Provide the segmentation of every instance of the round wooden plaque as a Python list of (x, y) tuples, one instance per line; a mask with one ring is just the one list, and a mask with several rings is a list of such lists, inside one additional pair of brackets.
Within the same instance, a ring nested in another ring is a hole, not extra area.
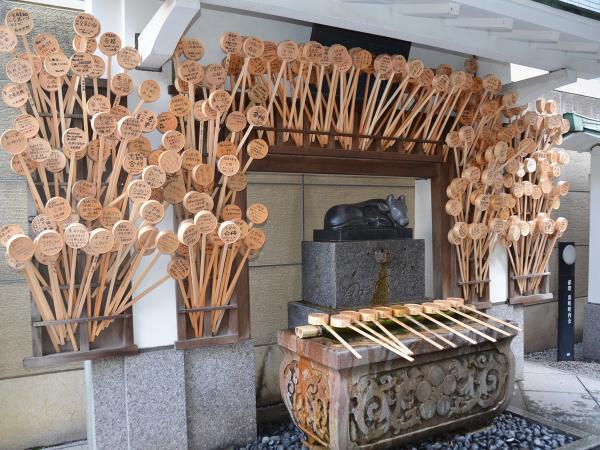
[(73, 223), (65, 227), (64, 232), (64, 238), (65, 244), (71, 248), (76, 249), (80, 249), (87, 245), (89, 238), (89, 232), (86, 226), (80, 223)]
[(288, 40), (284, 40), (277, 45), (277, 54), (282, 61), (289, 63), (297, 59), (299, 55), (299, 51), (298, 46), (294, 41)]
[(114, 133), (117, 123), (114, 117), (111, 113), (106, 112), (102, 112), (96, 114), (92, 117), (91, 124), (94, 131), (100, 136), (104, 137), (109, 136)]
[(112, 250), (115, 241), (112, 232), (106, 229), (102, 228), (97, 228), (90, 232), (88, 246), (93, 253), (94, 254), (99, 255), (104, 254)]
[(188, 97), (183, 95), (176, 95), (170, 100), (169, 105), (169, 111), (178, 117), (182, 117), (188, 115), (192, 107), (191, 103)]
[(147, 103), (151, 103), (157, 101), (160, 97), (160, 85), (155, 80), (149, 79), (141, 82), (138, 88), (138, 94), (141, 100)]
[[(43, 231), (48, 230), (55, 230), (57, 227), (56, 223), (47, 215), (42, 213), (33, 218), (31, 224), (32, 231), (37, 235)], [(23, 233), (22, 229), (20, 232)]]
[(182, 163), (182, 159), (180, 154), (175, 151), (169, 150), (163, 152), (159, 157), (159, 166), (162, 170), (168, 174), (173, 174), (180, 170)]
[(166, 231), (162, 231), (157, 234), (156, 241), (156, 247), (160, 253), (165, 254), (174, 254), (177, 250), (179, 246), (179, 242), (177, 236), (173, 231), (168, 230)]
[(118, 73), (113, 76), (111, 80), (111, 90), (116, 96), (125, 97), (133, 92), (134, 86), (133, 80), (128, 74), (124, 73)]
[(118, 53), (121, 47), (121, 39), (116, 33), (112, 32), (104, 32), (100, 37), (98, 43), (98, 48), (104, 55), (109, 56), (113, 56)]
[(189, 276), (190, 266), (188, 260), (182, 257), (176, 257), (171, 259), (167, 266), (167, 271), (171, 277), (177, 280), (181, 280), (186, 278)]
[(111, 229), (114, 225), (114, 224), (123, 219), (120, 209), (113, 207), (104, 207), (98, 219), (103, 228)]
[(75, 18), (73, 24), (74, 30), (77, 35), (82, 37), (89, 38), (95, 38), (100, 32), (101, 28), (100, 23), (96, 17), (91, 14), (85, 13), (79, 13)]
[(228, 115), (225, 121), (226, 126), (229, 131), (234, 132), (241, 132), (246, 127), (247, 123), (246, 116), (242, 112), (238, 111), (234, 111), (229, 114)]
[(23, 153), (27, 148), (27, 140), (25, 136), (17, 130), (13, 129), (7, 129), (0, 137), (0, 144), (4, 150), (14, 155), (18, 155)]
[(209, 210), (213, 208), (207, 208), (196, 213), (194, 218), (194, 222), (198, 227), (202, 234), (209, 234), (213, 232), (217, 227), (218, 222), (214, 214)]
[(209, 164), (199, 164), (192, 169), (192, 177), (195, 182), (201, 186), (207, 186), (214, 182), (214, 172)]
[(45, 230), (38, 234), (34, 241), (33, 241), (38, 250), (44, 255), (49, 256), (54, 256), (58, 255), (61, 251), (63, 247), (64, 243), (62, 235), (58, 232), (54, 230)]
[(242, 39), (239, 33), (233, 32), (225, 32), (221, 37), (219, 42), (222, 50), (226, 53), (233, 54), (237, 53), (241, 50), (242, 46)]
[(164, 208), (161, 203), (155, 200), (147, 200), (141, 205), (140, 210), (140, 217), (148, 223), (153, 225), (159, 223), (163, 219), (164, 215)]
[(186, 137), (180, 132), (176, 130), (169, 130), (163, 134), (161, 141), (163, 148), (167, 151), (172, 151), (179, 152), (184, 148), (185, 144)]
[[(5, 247), (6, 247), (9, 239), (14, 236), (20, 234), (25, 234), (21, 226), (14, 224), (7, 224), (0, 227), (0, 244)], [(41, 232), (45, 229), (52, 229), (50, 228), (44, 228), (39, 231)], [(49, 219), (47, 220), (52, 222)], [(32, 226), (33, 228), (33, 223)]]
[(141, 56), (139, 52), (135, 47), (125, 46), (120, 49), (117, 54), (117, 62), (123, 69), (128, 70), (132, 70), (136, 68), (140, 64), (141, 60)]
[(236, 192), (240, 192), (246, 189), (248, 181), (246, 175), (239, 172), (238, 173), (228, 178), (228, 182), (227, 186), (231, 191)]
[(217, 163), (217, 167), (220, 173), (227, 177), (233, 176), (238, 172), (240, 168), (240, 164), (238, 159), (234, 156), (230, 155), (227, 155), (220, 157)]
[(35, 250), (35, 246), (33, 241), (27, 236), (23, 234), (16, 234), (8, 239), (6, 244), (7, 250), (7, 255), (14, 260), (18, 262), (24, 262), (30, 260), (34, 254)]
[(225, 221), (237, 219), (241, 219), (242, 215), (242, 212), (239, 206), (234, 204), (227, 204), (222, 208), (221, 213), (221, 218)]
[(13, 125), (14, 129), (20, 132), (25, 138), (29, 139), (34, 138), (37, 134), (39, 130), (39, 123), (36, 118), (26, 113), (20, 115), (14, 120)]
[(259, 228), (251, 228), (248, 232), (244, 238), (244, 243), (246, 247), (252, 250), (257, 250), (261, 249), (264, 245), (266, 240), (265, 234), (263, 230)]
[(246, 149), (248, 156), (251, 158), (260, 160), (266, 157), (268, 153), (269, 148), (267, 143), (264, 139), (257, 138), (249, 142)]
[(17, 39), (17, 35), (11, 29), (4, 25), (0, 26), (0, 52), (4, 53), (8, 53), (13, 52), (16, 48), (18, 43)]
[(261, 225), (261, 224), (265, 223), (268, 218), (268, 210), (266, 206), (260, 203), (256, 203), (249, 206), (246, 211), (246, 215), (249, 221), (257, 225)]
[(241, 234), (241, 230), (239, 226), (235, 222), (231, 221), (225, 221), (219, 225), (217, 232), (219, 238), (226, 244), (232, 244), (240, 238)]
[(246, 57), (253, 58), (257, 58), (262, 56), (264, 49), (264, 45), (262, 40), (258, 38), (254, 37), (248, 37), (243, 40), (242, 45), (242, 51)]
[(23, 36), (27, 34), (32, 31), (33, 27), (33, 20), (29, 12), (20, 8), (16, 8), (11, 10), (6, 14), (5, 19), (5, 25), (14, 32), (17, 36)]
[(127, 245), (132, 243), (136, 241), (137, 235), (137, 230), (134, 224), (128, 220), (118, 220), (112, 227), (112, 231), (115, 238), (115, 241), (121, 245)]
[(201, 232), (199, 227), (192, 220), (188, 219), (180, 223), (178, 230), (177, 235), (179, 242), (189, 247), (194, 245), (200, 240), (201, 236)]
[(9, 80), (15, 83), (20, 84), (26, 83), (30, 81), (33, 74), (33, 68), (32, 64), (28, 61), (24, 60), (20, 58), (14, 58), (6, 64), (6, 74)]
[(165, 183), (166, 179), (166, 172), (156, 165), (150, 165), (145, 167), (142, 173), (142, 179), (152, 188), (159, 188)]
[(257, 127), (264, 126), (268, 119), (268, 112), (265, 107), (257, 105), (248, 108), (246, 115), (247, 122), (253, 126)]
[(170, 130), (175, 130), (178, 124), (177, 117), (173, 113), (169, 112), (163, 112), (158, 115), (157, 129), (162, 133), (164, 133)]
[(77, 209), (80, 216), (83, 220), (93, 221), (97, 219), (100, 215), (102, 211), (102, 204), (94, 197), (87, 197), (80, 200), (77, 204)]
[(50, 218), (56, 222), (60, 223), (66, 220), (70, 216), (71, 212), (71, 208), (68, 202), (64, 198), (60, 197), (53, 197), (46, 202), (45, 208), (45, 212)]
[(121, 137), (126, 140), (132, 140), (138, 138), (141, 134), (141, 125), (139, 121), (135, 117), (131, 116), (127, 116), (120, 119), (117, 123), (117, 129)]
[(70, 68), (70, 60), (62, 53), (58, 52), (54, 52), (47, 55), (44, 59), (44, 68), (49, 75), (56, 77), (61, 77), (67, 74)]
[(58, 150), (53, 149), (44, 164), (46, 169), (52, 173), (58, 173), (62, 171), (66, 166), (67, 159), (64, 153)]
[(218, 88), (224, 85), (226, 76), (225, 70), (222, 65), (218, 64), (210, 64), (205, 67), (205, 71), (204, 82), (208, 87), (213, 88)]
[(73, 73), (79, 76), (84, 77), (88, 76), (94, 69), (94, 64), (95, 64), (93, 56), (91, 54), (83, 52), (77, 52), (72, 55), (70, 59), (71, 69)]
[(34, 161), (38, 163), (43, 162), (49, 157), (51, 151), (51, 147), (48, 141), (40, 137), (35, 137), (30, 139), (28, 143), (28, 150), (30, 158)]
[(2, 97), (5, 104), (10, 107), (17, 108), (21, 107), (28, 101), (29, 97), (28, 92), (25, 85), (21, 85), (14, 83), (6, 83), (2, 89)]

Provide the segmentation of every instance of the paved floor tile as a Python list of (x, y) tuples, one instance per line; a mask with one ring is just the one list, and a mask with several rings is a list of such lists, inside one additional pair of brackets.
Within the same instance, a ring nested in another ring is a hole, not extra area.
[(524, 392), (529, 391), (565, 392), (576, 393), (586, 393), (587, 391), (575, 375), (563, 372), (557, 372), (555, 373), (527, 373), (521, 386)]
[(524, 361), (524, 372), (526, 376), (529, 373), (536, 373), (538, 374), (543, 373), (548, 374), (553, 373), (551, 374), (558, 373), (564, 373), (566, 372), (550, 367), (544, 365), (544, 364), (528, 361)]
[(593, 378), (581, 376), (578, 376), (579, 379), (589, 393), (594, 397), (596, 401), (600, 404), (600, 380)]
[(81, 441), (71, 442), (50, 447), (44, 447), (43, 450), (88, 450), (87, 440), (83, 440)]
[(529, 391), (522, 392), (528, 411), (548, 418), (567, 425), (595, 434), (600, 434), (600, 408), (596, 402), (589, 394), (573, 393)]

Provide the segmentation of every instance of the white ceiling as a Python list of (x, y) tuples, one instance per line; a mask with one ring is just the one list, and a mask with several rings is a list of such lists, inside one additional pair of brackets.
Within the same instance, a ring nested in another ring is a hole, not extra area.
[(236, 9), (290, 19), (324, 24), (407, 40), (415, 43), (551, 71), (566, 68), (575, 70), (579, 78), (595, 78), (600, 76), (600, 21), (577, 15), (528, 0), (455, 0), (451, 1), (429, 0), (205, 0), (202, 4)]

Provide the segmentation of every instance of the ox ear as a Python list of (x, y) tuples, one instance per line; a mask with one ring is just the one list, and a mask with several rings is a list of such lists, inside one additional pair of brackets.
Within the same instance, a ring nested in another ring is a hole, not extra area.
[(386, 198), (386, 203), (390, 211), (392, 209), (396, 201), (393, 194), (389, 194)]
[(405, 196), (402, 194), (401, 194), (398, 199), (402, 201), (405, 201)]

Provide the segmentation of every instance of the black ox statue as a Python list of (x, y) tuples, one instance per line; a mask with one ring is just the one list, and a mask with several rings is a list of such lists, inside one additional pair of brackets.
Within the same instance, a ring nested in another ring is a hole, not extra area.
[(412, 238), (412, 229), (406, 228), (409, 223), (406, 201), (403, 194), (396, 198), (391, 194), (384, 199), (372, 199), (353, 204), (339, 204), (328, 209), (324, 218), (324, 229), (313, 231), (313, 241), (338, 241), (371, 240)]
[(353, 230), (405, 228), (409, 223), (406, 203), (404, 194), (395, 199), (393, 194), (389, 194), (385, 199), (372, 199), (353, 204), (341, 204), (331, 207), (326, 213), (324, 219), (324, 226), (325, 230)]

